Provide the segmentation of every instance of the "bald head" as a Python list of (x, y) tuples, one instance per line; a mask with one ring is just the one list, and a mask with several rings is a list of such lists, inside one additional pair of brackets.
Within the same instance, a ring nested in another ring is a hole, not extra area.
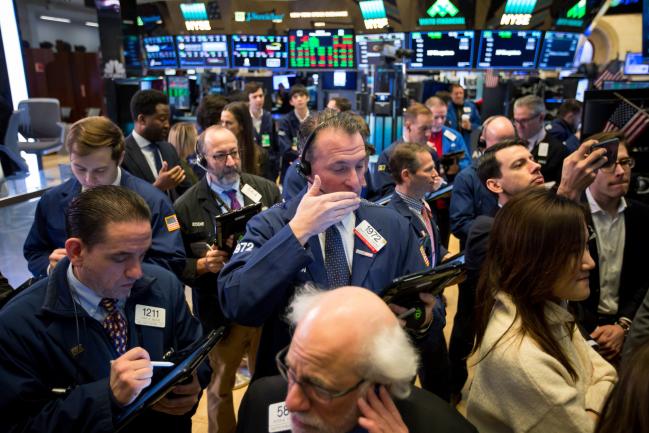
[(486, 143), (486, 147), (488, 148), (497, 143), (507, 140), (514, 139), (516, 134), (514, 126), (510, 120), (507, 117), (498, 115), (486, 120), (483, 127), (482, 137)]

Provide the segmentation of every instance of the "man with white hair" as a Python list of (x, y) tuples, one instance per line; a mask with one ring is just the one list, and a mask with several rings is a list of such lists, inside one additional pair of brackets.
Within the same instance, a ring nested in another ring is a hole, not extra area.
[(417, 368), (418, 358), (415, 350), (398, 320), (388, 307), (377, 295), (366, 289), (349, 286), (327, 291), (306, 288), (296, 295), (290, 305), (288, 317), (295, 329), (290, 345), (279, 352), (276, 359), (281, 376), (266, 377), (252, 383), (240, 407), (238, 432), (278, 432), (282, 431), (327, 433), (362, 432), (476, 432), (475, 428), (446, 403), (431, 393), (411, 386)]

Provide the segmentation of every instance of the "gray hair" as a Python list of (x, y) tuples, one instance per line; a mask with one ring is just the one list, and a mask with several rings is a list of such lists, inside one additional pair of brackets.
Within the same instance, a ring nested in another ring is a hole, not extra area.
[[(396, 321), (394, 326), (385, 326), (378, 329), (370, 339), (363, 345), (356, 369), (361, 377), (370, 382), (384, 385), (394, 397), (401, 399), (407, 398), (411, 392), (412, 380), (416, 376), (419, 359), (417, 352), (403, 328)], [(293, 328), (314, 308), (320, 303), (321, 299), (327, 292), (307, 283), (297, 291), (290, 303), (287, 315), (287, 319)]]
[(514, 104), (514, 109), (522, 107), (526, 107), (530, 109), (536, 115), (545, 114), (546, 108), (543, 100), (541, 97), (534, 95), (527, 95), (517, 99)]

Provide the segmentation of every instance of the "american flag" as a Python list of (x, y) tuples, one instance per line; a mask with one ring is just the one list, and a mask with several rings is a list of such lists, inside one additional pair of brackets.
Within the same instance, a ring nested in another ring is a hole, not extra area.
[(499, 75), (496, 73), (491, 69), (488, 69), (485, 75), (484, 86), (487, 88), (494, 88), (498, 86), (499, 82)]
[(626, 101), (621, 101), (607, 122), (604, 128), (604, 132), (616, 131), (620, 130), (626, 138), (628, 144), (630, 144), (642, 134), (649, 125), (649, 115), (645, 110), (637, 108)]
[(593, 83), (593, 85), (597, 90), (601, 89), (605, 81), (622, 81), (623, 79), (622, 65), (620, 61), (614, 60), (607, 65), (605, 69)]

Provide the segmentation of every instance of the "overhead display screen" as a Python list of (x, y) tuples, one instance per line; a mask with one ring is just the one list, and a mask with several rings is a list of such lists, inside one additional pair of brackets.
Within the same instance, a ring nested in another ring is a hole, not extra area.
[(287, 68), (288, 64), (288, 36), (246, 35), (232, 35), (231, 38), (232, 67), (239, 68)]
[(338, 29), (336, 30), (289, 30), (289, 60), (290, 68), (307, 69), (355, 69), (354, 34), (351, 29)]
[(178, 68), (178, 63), (173, 36), (156, 36), (154, 37), (144, 37), (143, 42), (147, 65), (148, 69), (155, 69)]
[(448, 69), (471, 68), (473, 63), (474, 31), (440, 31), (436, 32), (412, 32), (410, 35), (410, 46), (413, 52), (413, 56), (409, 66), (412, 69)]
[(477, 68), (486, 69), (531, 69), (535, 68), (538, 53), (542, 34), (541, 31), (496, 31), (486, 30), (481, 33), (478, 55)]
[(574, 59), (578, 45), (580, 35), (577, 33), (551, 32), (549, 31), (545, 33), (543, 45), (539, 59), (539, 69), (569, 69), (574, 67)]
[(405, 47), (405, 33), (385, 33), (381, 34), (374, 34), (356, 35), (356, 40), (358, 55), (358, 66), (379, 65), (384, 64), (384, 59), (386, 55), (395, 57), (397, 50)]
[(178, 49), (178, 54), (180, 67), (228, 67), (228, 48), (227, 35), (205, 34), (199, 35), (182, 35), (176, 36), (176, 42)]

